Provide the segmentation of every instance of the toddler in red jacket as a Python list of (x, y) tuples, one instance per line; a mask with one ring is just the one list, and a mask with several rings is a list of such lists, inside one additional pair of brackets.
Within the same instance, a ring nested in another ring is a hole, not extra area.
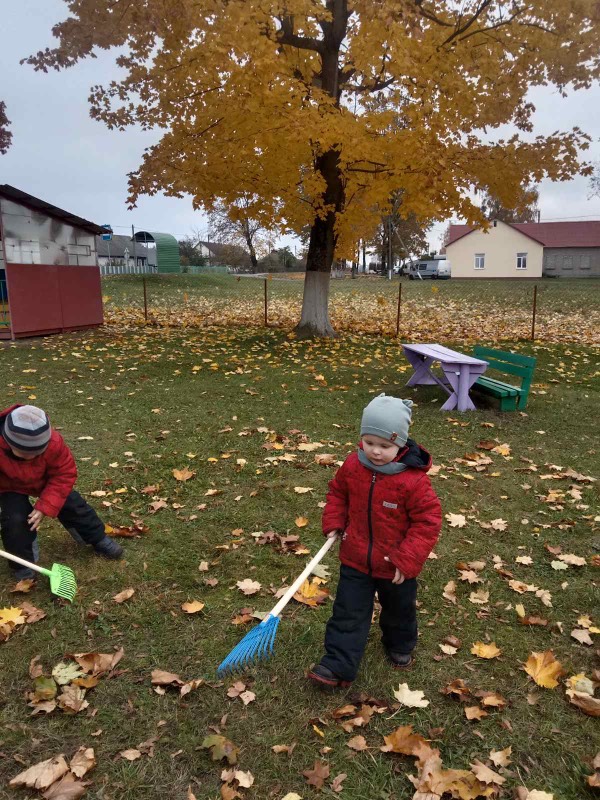
[[(78, 543), (91, 545), (98, 554), (111, 559), (119, 559), (123, 553), (122, 546), (106, 535), (104, 523), (80, 494), (73, 489), (77, 476), (77, 470), (72, 453), (59, 433), (52, 429), (46, 413), (42, 409), (28, 405), (17, 405), (0, 412), (0, 533), (5, 550), (30, 562), (37, 562), (39, 554), (37, 531), (44, 517), (56, 517)], [(35, 577), (36, 573), (28, 568), (9, 562), (15, 581)], [(30, 496), (38, 497), (35, 506), (31, 506)]]
[(394, 668), (408, 668), (412, 662), (412, 652), (417, 642), (416, 579), (438, 538), (442, 522), (441, 505), (426, 474), (431, 465), (431, 456), (408, 436), (413, 402), (381, 394), (367, 405), (362, 415), (360, 448), (347, 458), (330, 483), (322, 520), (324, 534), (328, 536), (342, 535), (339, 556), (341, 562), (340, 577), (332, 614), (326, 628), (324, 657), (307, 675), (314, 683), (330, 687), (347, 687), (355, 679), (366, 644), (371, 624), (375, 592), (381, 606), (380, 623), (383, 645)]

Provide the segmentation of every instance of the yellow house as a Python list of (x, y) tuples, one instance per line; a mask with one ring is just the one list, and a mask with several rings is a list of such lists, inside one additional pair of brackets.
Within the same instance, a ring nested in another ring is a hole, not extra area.
[(499, 221), (494, 221), (488, 230), (475, 229), (467, 225), (452, 225), (450, 231), (450, 239), (446, 247), (446, 255), (451, 265), (452, 278), (541, 278), (544, 252), (543, 244), (512, 225)]
[(464, 225), (451, 225), (445, 251), (451, 266), (452, 278), (499, 278), (536, 279), (543, 276), (562, 277), (600, 277), (600, 220), (567, 222), (509, 223), (494, 220), (487, 231)]

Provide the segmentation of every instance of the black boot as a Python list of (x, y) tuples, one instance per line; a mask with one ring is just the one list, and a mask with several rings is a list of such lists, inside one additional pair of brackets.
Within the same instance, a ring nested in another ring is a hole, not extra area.
[(123, 554), (123, 548), (113, 539), (108, 536), (106, 536), (95, 544), (93, 546), (96, 553), (108, 559), (115, 560), (122, 558)]
[(395, 669), (406, 669), (410, 667), (413, 663), (413, 659), (412, 654), (397, 653), (389, 651), (386, 651), (389, 659), (393, 665)]
[(307, 677), (312, 681), (322, 687), (329, 688), (348, 688), (353, 682), (341, 679), (325, 666), (318, 664), (313, 669), (308, 672)]

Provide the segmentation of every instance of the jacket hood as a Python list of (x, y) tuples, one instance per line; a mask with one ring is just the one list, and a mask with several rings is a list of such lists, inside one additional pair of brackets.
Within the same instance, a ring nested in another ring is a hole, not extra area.
[(399, 453), (397, 458), (400, 462), (405, 464), (409, 467), (419, 469), (425, 472), (429, 471), (432, 465), (432, 458), (428, 451), (413, 440), (409, 438), (405, 447)]

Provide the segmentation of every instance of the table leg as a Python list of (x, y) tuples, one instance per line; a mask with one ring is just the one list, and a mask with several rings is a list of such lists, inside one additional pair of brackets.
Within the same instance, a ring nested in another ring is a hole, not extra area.
[(430, 358), (423, 358), (417, 354), (409, 352), (405, 352), (407, 358), (415, 370), (413, 374), (407, 382), (406, 386), (424, 385), (428, 385), (437, 383), (436, 379), (431, 373), (430, 367), (434, 363), (434, 359)]

